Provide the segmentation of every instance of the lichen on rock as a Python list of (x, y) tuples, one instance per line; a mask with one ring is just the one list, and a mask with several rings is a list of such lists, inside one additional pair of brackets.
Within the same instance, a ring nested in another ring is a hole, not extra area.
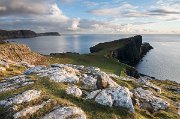
[(48, 114), (47, 114), (43, 117), (40, 119), (67, 119), (74, 116), (75, 118), (76, 119), (86, 119), (86, 116), (84, 112), (79, 108), (77, 107), (68, 106), (64, 107), (59, 107), (54, 110)]

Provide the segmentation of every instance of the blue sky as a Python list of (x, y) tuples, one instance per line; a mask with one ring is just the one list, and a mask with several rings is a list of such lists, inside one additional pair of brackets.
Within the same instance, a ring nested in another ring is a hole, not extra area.
[(0, 29), (8, 29), (6, 30), (15, 29), (29, 29), (34, 30), (37, 32), (53, 31), (57, 31), (61, 33), (73, 33), (71, 34), (80, 33), (84, 34), (91, 33), (103, 33), (108, 34), (112, 33), (119, 34), (180, 34), (180, 0), (0, 0)]

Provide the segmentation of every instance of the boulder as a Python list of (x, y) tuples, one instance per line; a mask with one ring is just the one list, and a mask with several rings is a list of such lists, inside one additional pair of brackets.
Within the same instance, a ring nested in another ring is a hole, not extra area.
[(119, 85), (109, 77), (109, 75), (104, 72), (100, 71), (98, 73), (97, 71), (95, 75), (97, 75), (95, 76), (99, 79), (99, 83), (97, 79), (97, 81), (96, 85), (100, 87), (98, 88), (97, 86), (98, 89), (102, 89), (108, 87), (118, 87)]
[(107, 93), (106, 90), (103, 90), (103, 91), (99, 93), (95, 99), (95, 101), (102, 105), (104, 105), (112, 107), (113, 103), (113, 100), (110, 94)]
[(107, 80), (105, 79), (106, 78), (101, 75), (99, 75), (98, 74), (97, 79), (96, 85), (98, 89), (102, 89), (106, 88), (108, 84), (107, 85)]
[(102, 90), (97, 90), (90, 92), (86, 97), (86, 99), (92, 99), (96, 97), (101, 91)]
[(48, 114), (47, 114), (43, 117), (40, 119), (67, 119), (73, 117), (75, 118), (73, 119), (86, 119), (86, 116), (84, 112), (79, 108), (77, 107), (67, 106), (65, 107), (59, 107)]
[(97, 90), (96, 92), (89, 93), (91, 94), (86, 97), (88, 99), (96, 98), (95, 99), (95, 101), (100, 104), (110, 106), (110, 107), (114, 105), (115, 106), (128, 108), (131, 112), (134, 112), (134, 109), (131, 97), (131, 94), (128, 88), (119, 86), (120, 87), (114, 87), (103, 89), (102, 91), (100, 90), (101, 91)]
[(84, 77), (80, 79), (83, 85), (82, 87), (85, 89), (97, 89), (96, 83), (97, 81), (97, 79), (96, 79), (91, 76), (84, 75)]
[(137, 88), (132, 91), (135, 96), (136, 97), (137, 97), (142, 100), (143, 100), (143, 102), (139, 102), (143, 104), (144, 102), (151, 104), (152, 108), (153, 106), (153, 110), (150, 110), (154, 112), (155, 112), (159, 110), (163, 110), (167, 109), (170, 104), (166, 101), (161, 98), (154, 95), (151, 91), (145, 90), (141, 88)]
[(83, 94), (82, 93), (81, 89), (80, 89), (76, 86), (70, 86), (72, 87), (68, 87), (66, 90), (66, 93), (74, 96), (79, 97)]
[(68, 73), (64, 70), (63, 70), (60, 72), (61, 71), (53, 73), (49, 75), (50, 79), (51, 80), (57, 82), (67, 83), (74, 84), (79, 82), (79, 78), (75, 75), (70, 73)]

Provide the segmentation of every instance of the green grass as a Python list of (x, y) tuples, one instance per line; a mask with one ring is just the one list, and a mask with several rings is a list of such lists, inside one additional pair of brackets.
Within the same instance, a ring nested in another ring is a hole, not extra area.
[[(65, 90), (68, 86), (68, 84), (58, 83), (53, 82), (46, 78), (41, 78), (32, 74), (31, 77), (35, 80), (35, 84), (28, 86), (23, 87), (19, 89), (3, 93), (0, 93), (0, 100), (6, 99), (6, 98), (30, 89), (37, 89), (43, 91), (43, 96), (40, 98), (27, 104), (28, 103), (24, 103), (19, 106), (19, 110), (25, 107), (32, 106), (41, 103), (42, 100), (46, 100), (50, 98), (54, 100), (52, 104), (48, 105), (31, 116), (23, 117), (23, 119), (27, 119), (29, 118), (33, 119), (38, 118), (51, 111), (55, 105), (76, 106), (81, 108), (86, 114), (88, 119), (134, 119), (132, 118), (139, 119), (178, 119), (179, 117), (176, 112), (177, 111), (174, 106), (172, 102), (180, 100), (180, 95), (173, 93), (169, 91), (164, 87), (169, 86), (179, 86), (179, 84), (174, 83), (176, 82), (166, 81), (152, 80), (152, 82), (162, 88), (162, 94), (159, 94), (152, 90), (155, 94), (163, 98), (168, 100), (171, 104), (168, 110), (164, 111), (159, 111), (155, 113), (149, 113), (148, 111), (140, 109), (135, 106), (135, 114), (130, 113), (128, 110), (122, 107), (111, 107), (103, 106), (97, 103), (93, 100), (85, 100), (85, 99), (72, 96), (65, 94)], [(75, 54), (63, 54), (52, 57), (53, 56), (47, 56), (47, 61), (42, 63), (43, 64), (47, 65), (55, 63), (72, 64), (76, 64), (88, 66), (93, 66), (101, 68), (104, 72), (114, 73), (118, 75), (126, 75), (125, 72), (127, 68), (133, 68), (125, 64), (119, 62), (115, 59), (108, 58), (104, 56), (102, 52), (92, 54), (85, 54), (81, 55)], [(14, 67), (12, 66), (4, 72), (0, 73), (1, 77), (1, 80), (8, 77), (22, 73), (26, 69), (23, 67)], [(116, 79), (112, 79), (122, 86), (128, 87), (130, 90), (140, 86), (140, 85), (133, 81), (124, 81)], [(10, 119), (12, 115), (9, 110), (8, 110), (0, 106), (0, 118), (6, 119)]]
[(51, 63), (49, 64), (56, 63), (65, 63), (81, 65), (88, 66), (93, 66), (101, 68), (101, 70), (106, 71), (104, 72), (109, 72), (114, 73), (118, 75), (119, 75), (127, 70), (126, 69), (126, 68), (130, 68), (131, 67), (127, 65), (119, 62), (115, 59), (110, 59), (101, 55), (93, 54), (85, 54), (81, 55), (75, 54), (60, 54), (62, 55), (58, 55), (54, 57), (49, 58), (46, 63), (48, 64)]

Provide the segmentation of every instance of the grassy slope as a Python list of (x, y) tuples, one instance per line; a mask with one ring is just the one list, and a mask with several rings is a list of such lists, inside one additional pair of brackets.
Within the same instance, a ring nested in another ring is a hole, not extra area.
[[(42, 78), (31, 75), (32, 79), (37, 79), (34, 85), (27, 86), (16, 90), (15, 91), (11, 91), (4, 93), (0, 93), (0, 100), (5, 99), (10, 96), (17, 94), (24, 91), (28, 89), (38, 89), (43, 90), (43, 94), (47, 96), (41, 97), (44, 98), (51, 98), (55, 100), (54, 104), (42, 109), (35, 114), (30, 117), (32, 118), (39, 117), (48, 112), (52, 109), (53, 106), (58, 104), (61, 105), (74, 105), (79, 107), (83, 109), (89, 119), (111, 119), (109, 118), (116, 119), (130, 119), (134, 118), (139, 119), (177, 119), (179, 118), (177, 114), (175, 113), (176, 111), (174, 106), (172, 106), (166, 111), (160, 111), (156, 113), (151, 114), (148, 112), (144, 110), (142, 110), (135, 106), (136, 111), (137, 112), (133, 115), (123, 108), (112, 107), (112, 108), (104, 106), (98, 104), (92, 100), (85, 100), (81, 98), (77, 98), (66, 94), (65, 90), (68, 85), (64, 84), (60, 84), (49, 81), (47, 78)], [(101, 70), (108, 72), (115, 73), (118, 75), (124, 75), (123, 71), (124, 72), (126, 68), (130, 68), (127, 65), (117, 62), (117, 60), (104, 57), (104, 52), (107, 52), (105, 51), (94, 54), (87, 54), (83, 55), (71, 54), (63, 54), (55, 57), (47, 56), (47, 61), (45, 62), (41, 62), (41, 64), (50, 65), (48, 64), (59, 63), (67, 63), (78, 64), (88, 66), (95, 66), (101, 68)], [(162, 88), (162, 95), (158, 94), (151, 89), (152, 91), (161, 97), (170, 101), (174, 100), (178, 101), (180, 99), (180, 95), (167, 91), (164, 87), (168, 85), (173, 85), (180, 86), (179, 84), (176, 84), (170, 81), (171, 82), (161, 81), (153, 81), (153, 83), (154, 83)], [(24, 71), (24, 67), (11, 67), (11, 70), (5, 71), (2, 75), (4, 76), (0, 79), (7, 77), (17, 74)], [(130, 81), (122, 81), (115, 79), (114, 80), (120, 85), (125, 86), (129, 88), (130, 89), (132, 89), (139, 86), (136, 82)], [(1, 107), (0, 108), (0, 118), (6, 118), (6, 117), (9, 119), (9, 116), (7, 117), (7, 113), (5, 109)], [(39, 102), (38, 99), (36, 102), (32, 101), (29, 105), (35, 104)], [(29, 106), (26, 104), (23, 104), (19, 106)], [(14, 73), (17, 72), (19, 73)]]
[(114, 73), (118, 75), (123, 74), (123, 73), (126, 69), (127, 68), (131, 68), (131, 67), (125, 64), (119, 62), (115, 59), (111, 59), (107, 58), (102, 55), (96, 54), (86, 54), (82, 55), (74, 54), (63, 54), (59, 55), (54, 57), (56, 58), (51, 58), (51, 56), (47, 62), (47, 64), (49, 63), (53, 64), (51, 63), (69, 63), (82, 65), (89, 66), (93, 66), (101, 68), (104, 71)]

